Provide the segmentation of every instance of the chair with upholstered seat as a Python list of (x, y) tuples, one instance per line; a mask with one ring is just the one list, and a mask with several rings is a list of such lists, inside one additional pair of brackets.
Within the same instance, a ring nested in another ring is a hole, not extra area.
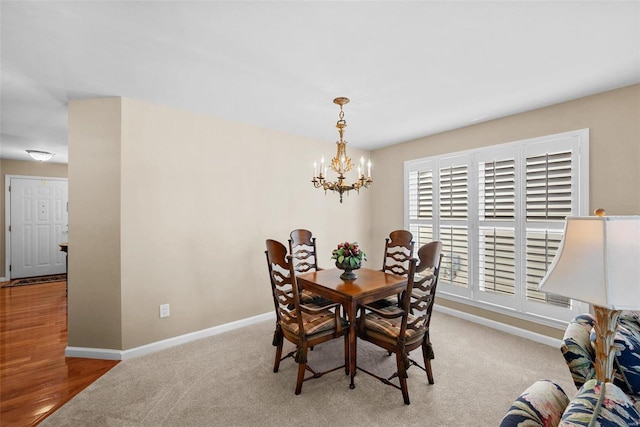
[[(348, 324), (340, 315), (339, 303), (333, 304), (323, 307), (301, 304), (292, 256), (288, 255), (286, 247), (279, 242), (269, 239), (266, 243), (266, 254), (272, 292), (276, 315), (276, 329), (274, 334), (273, 345), (277, 347), (273, 371), (277, 373), (281, 360), (293, 356), (298, 364), (298, 373), (295, 394), (300, 394), (303, 381), (318, 377), (343, 367), (348, 371), (348, 362), (349, 346), (348, 337), (349, 329)], [(344, 354), (345, 364), (325, 372), (316, 372), (307, 365), (307, 355), (309, 348), (342, 336), (344, 337)], [(282, 358), (284, 339), (294, 344), (297, 348)], [(314, 375), (304, 379), (306, 369)]]
[[(434, 357), (429, 331), (430, 323), (438, 280), (441, 258), (442, 242), (431, 242), (421, 247), (418, 252), (419, 262), (416, 266), (416, 259), (410, 259), (408, 263), (407, 286), (400, 299), (400, 306), (391, 306), (383, 308), (378, 308), (367, 305), (361, 306), (357, 324), (358, 337), (379, 346), (396, 355), (397, 371), (388, 378), (383, 378), (359, 367), (359, 369), (385, 383), (401, 390), (405, 404), (410, 404), (407, 383), (407, 370), (411, 365), (416, 365), (426, 372), (429, 384), (434, 384), (431, 361)], [(424, 367), (408, 357), (409, 353), (419, 347), (422, 348)], [(389, 381), (396, 377), (399, 379), (400, 386)]]
[(303, 273), (318, 270), (318, 266), (316, 254), (316, 238), (312, 236), (312, 232), (305, 229), (295, 229), (290, 233), (289, 246), (290, 255), (293, 257), (294, 267), (297, 273)]
[[(413, 256), (415, 241), (414, 243), (412, 233), (406, 230), (396, 230), (390, 233), (389, 237), (385, 239), (385, 245), (382, 271), (386, 273), (402, 276), (407, 276), (409, 261)], [(396, 298), (388, 298), (376, 301), (370, 304), (372, 307), (381, 308), (399, 304), (400, 294)]]
[[(312, 236), (312, 232), (305, 229), (295, 229), (290, 233), (289, 246), (290, 255), (293, 257), (294, 268), (297, 274), (320, 270), (317, 263), (316, 246), (316, 238)], [(307, 290), (303, 290), (299, 293), (302, 304), (312, 304), (322, 306), (329, 304), (330, 301)]]
[(406, 230), (395, 230), (390, 233), (389, 237), (385, 239), (385, 247), (382, 271), (392, 274), (403, 276), (408, 275), (408, 265), (409, 261), (413, 256), (415, 241), (414, 243), (412, 233)]

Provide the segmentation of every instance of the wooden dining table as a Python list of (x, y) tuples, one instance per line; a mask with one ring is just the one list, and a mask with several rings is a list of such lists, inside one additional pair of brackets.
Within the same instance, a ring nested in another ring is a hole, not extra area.
[(343, 270), (333, 268), (296, 275), (298, 286), (330, 300), (342, 304), (347, 315), (347, 319), (350, 323), (349, 344), (349, 361), (350, 389), (355, 388), (354, 379), (356, 368), (357, 353), (356, 338), (356, 318), (358, 305), (370, 303), (383, 298), (401, 293), (406, 288), (407, 278), (390, 274), (377, 270), (362, 268), (354, 271), (357, 275), (357, 279), (346, 281), (340, 278)]

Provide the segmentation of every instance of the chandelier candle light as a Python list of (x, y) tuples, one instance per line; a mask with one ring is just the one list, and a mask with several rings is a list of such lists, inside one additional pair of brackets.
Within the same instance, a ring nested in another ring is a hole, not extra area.
[(339, 134), (339, 140), (336, 142), (337, 146), (337, 153), (331, 162), (331, 169), (338, 174), (338, 179), (334, 182), (327, 182), (326, 179), (327, 170), (323, 156), (320, 162), (320, 168), (318, 174), (318, 165), (315, 161), (313, 165), (314, 171), (312, 182), (315, 188), (322, 188), (326, 191), (331, 190), (339, 193), (341, 204), (343, 201), (343, 194), (353, 190), (359, 193), (359, 189), (363, 187), (367, 188), (372, 184), (371, 173), (371, 161), (369, 160), (367, 164), (367, 177), (365, 178), (364, 167), (365, 169), (365, 161), (362, 156), (358, 168), (358, 180), (352, 184), (345, 184), (345, 173), (350, 171), (353, 167), (352, 160), (347, 156), (346, 149), (347, 142), (343, 138), (345, 129), (347, 124), (344, 118), (343, 106), (349, 102), (349, 99), (345, 97), (338, 97), (332, 101), (340, 107), (339, 119), (336, 124)]

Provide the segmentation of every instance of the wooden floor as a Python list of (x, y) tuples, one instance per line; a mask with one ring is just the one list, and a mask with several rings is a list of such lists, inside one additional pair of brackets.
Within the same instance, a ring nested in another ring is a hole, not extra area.
[(67, 301), (64, 281), (55, 283), (20, 286), (0, 289), (0, 423), (1, 427), (18, 426), (32, 426), (37, 424), (118, 363), (117, 361), (77, 358), (65, 358), (64, 353), (67, 342)]

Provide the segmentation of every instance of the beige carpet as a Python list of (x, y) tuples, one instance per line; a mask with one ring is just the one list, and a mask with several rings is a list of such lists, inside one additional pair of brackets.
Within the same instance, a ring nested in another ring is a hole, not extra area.
[[(434, 311), (432, 322), (432, 337), (436, 358), (433, 362), (435, 384), (429, 386), (425, 373), (416, 367), (409, 369), (409, 391), (412, 405), (404, 405), (400, 391), (388, 386), (361, 372), (356, 375), (356, 389), (348, 389), (348, 377), (340, 370), (304, 383), (301, 395), (294, 395), (296, 364), (291, 358), (283, 361), (278, 374), (272, 372), (275, 348), (271, 346), (273, 323), (267, 322), (187, 344), (150, 355), (122, 362), (44, 421), (41, 426), (309, 426), (497, 426), (506, 410), (519, 393), (536, 380), (546, 378), (558, 382), (572, 398), (576, 391), (559, 349), (520, 338)], [(358, 363), (366, 369), (390, 375), (395, 369), (394, 357), (367, 343), (359, 343)], [(340, 364), (342, 360), (342, 340), (336, 340), (316, 348), (309, 356), (310, 365), (320, 369)], [(417, 360), (422, 356), (418, 349), (411, 357)]]

